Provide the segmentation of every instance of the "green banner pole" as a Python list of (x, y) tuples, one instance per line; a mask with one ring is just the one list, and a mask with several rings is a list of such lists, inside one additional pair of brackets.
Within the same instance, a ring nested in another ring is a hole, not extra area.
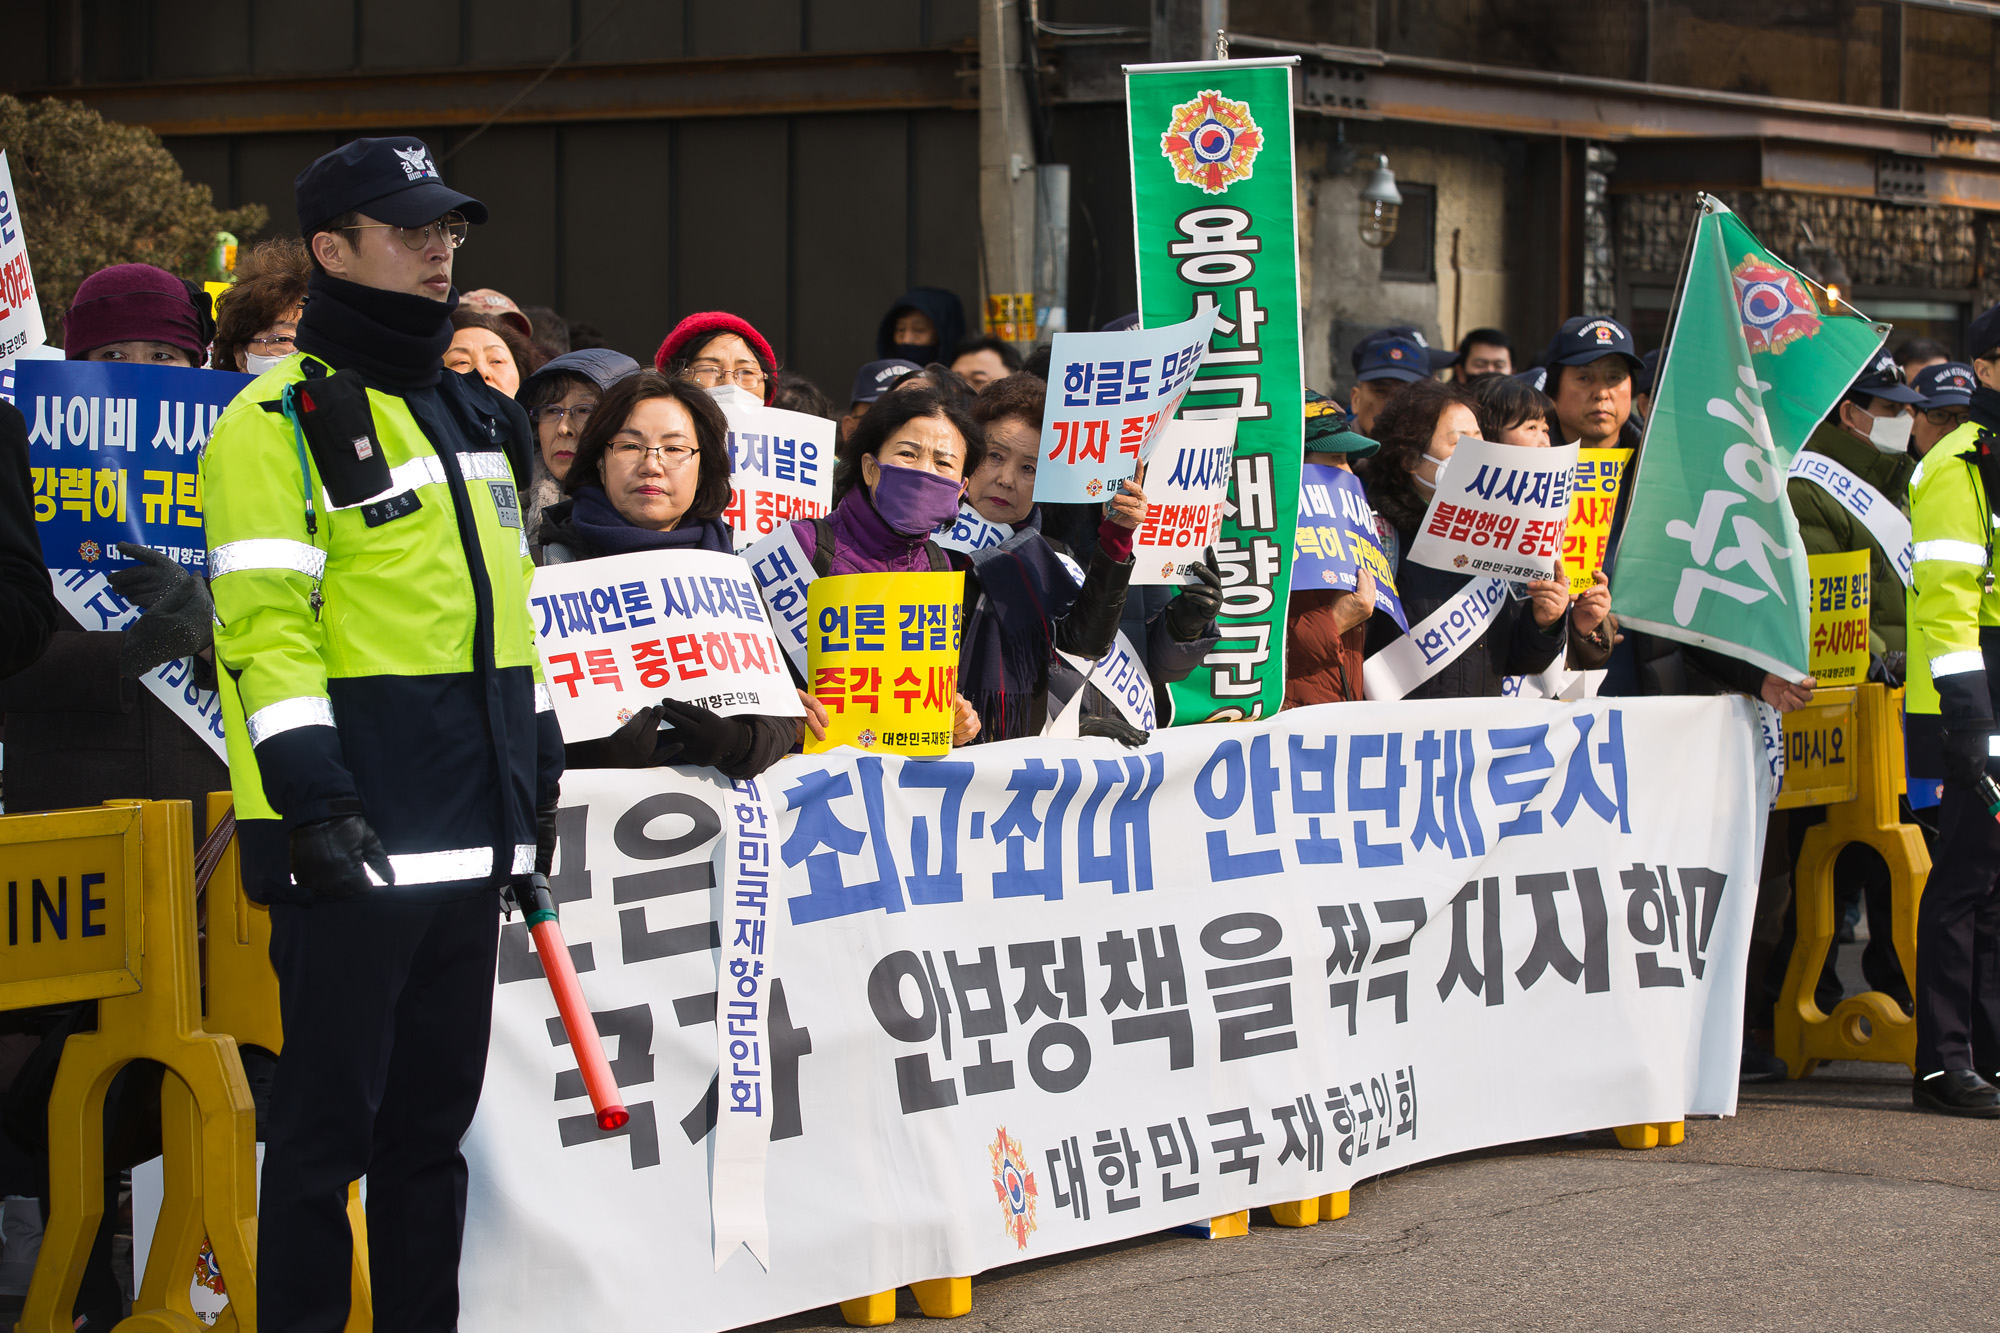
[(1140, 316), (1147, 328), (1182, 321), (1211, 306), (1219, 317), (1205, 362), (1181, 410), (1182, 418), (1229, 417), (1237, 421), (1230, 503), (1215, 552), (1223, 570), (1225, 603), (1219, 618), (1220, 640), (1199, 668), (1169, 688), (1173, 725), (1270, 716), (1281, 707), (1285, 678), (1285, 634), (1303, 445), (1302, 327), (1296, 221), (1292, 80), (1296, 56), (1271, 59), (1126, 66)]

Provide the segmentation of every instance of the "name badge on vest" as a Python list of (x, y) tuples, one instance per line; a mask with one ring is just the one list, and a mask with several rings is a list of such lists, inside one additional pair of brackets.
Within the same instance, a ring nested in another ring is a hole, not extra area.
[(523, 526), (517, 489), (511, 482), (489, 481), (488, 485), (497, 511), (500, 524), (505, 528), (519, 529)]

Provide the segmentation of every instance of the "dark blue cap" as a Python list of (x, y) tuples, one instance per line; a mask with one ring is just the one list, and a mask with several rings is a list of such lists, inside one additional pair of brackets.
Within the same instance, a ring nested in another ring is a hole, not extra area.
[(1902, 404), (1918, 404), (1924, 401), (1923, 396), (1906, 386), (1901, 368), (1887, 350), (1879, 352), (1849, 389), (1848, 396), (1862, 395)]
[(2000, 305), (1995, 305), (1974, 318), (1968, 328), (1965, 349), (1969, 361), (1986, 358), (1988, 354), (2000, 348)]
[(1546, 392), (1548, 369), (1544, 366), (1534, 366), (1524, 371), (1517, 372), (1511, 377), (1541, 392)]
[(1423, 350), (1429, 372), (1434, 373), (1456, 364), (1458, 360), (1456, 352), (1450, 349), (1432, 348), (1422, 331), (1414, 326), (1396, 325), (1375, 330), (1366, 335), (1349, 355), (1358, 376), (1369, 348), (1374, 344), (1385, 340), (1400, 339)]
[(608, 391), (613, 384), (640, 369), (636, 359), (610, 348), (587, 348), (562, 354), (545, 363), (524, 381), (522, 388), (524, 394), (530, 385), (559, 376), (570, 376), (592, 382), (601, 391)]
[(906, 359), (886, 359), (867, 363), (858, 372), (854, 382), (850, 403), (874, 403), (895, 387), (898, 382), (906, 376), (921, 371), (922, 367)]
[(1356, 359), (1357, 380), (1363, 382), (1381, 379), (1392, 379), (1409, 383), (1428, 378), (1432, 373), (1430, 360), (1424, 347), (1408, 339), (1400, 337), (1383, 337), (1363, 344)]
[(1647, 351), (1641, 358), (1641, 367), (1632, 375), (1632, 393), (1637, 394), (1651, 394), (1654, 389), (1660, 352), (1658, 348)]
[(1635, 374), (1644, 368), (1630, 332), (1619, 322), (1612, 318), (1579, 316), (1566, 320), (1552, 341), (1543, 359), (1546, 365), (1584, 365), (1614, 354), (1623, 357)]
[(1115, 332), (1138, 328), (1140, 324), (1140, 315), (1136, 312), (1132, 312), (1109, 321), (1101, 327), (1100, 332)]
[(1971, 367), (1962, 363), (1946, 362), (1925, 367), (1912, 379), (1911, 388), (1921, 396), (1925, 409), (1969, 405), (1971, 395), (1978, 386), (1976, 375)]
[(485, 204), (443, 184), (427, 145), (412, 136), (356, 139), (316, 160), (295, 178), (295, 203), (303, 234), (310, 237), (316, 229), (351, 209), (393, 226), (419, 226), (457, 210), (471, 222), (484, 224), (489, 216)]

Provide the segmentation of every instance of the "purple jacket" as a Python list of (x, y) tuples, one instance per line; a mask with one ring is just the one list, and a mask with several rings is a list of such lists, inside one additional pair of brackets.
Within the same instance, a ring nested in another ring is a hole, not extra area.
[[(871, 573), (928, 572), (932, 569), (927, 537), (908, 537), (889, 528), (875, 509), (865, 486), (855, 485), (826, 518), (837, 541), (834, 562), (828, 572), (832, 575)], [(797, 520), (791, 525), (807, 558), (816, 555), (817, 535), (812, 520)]]

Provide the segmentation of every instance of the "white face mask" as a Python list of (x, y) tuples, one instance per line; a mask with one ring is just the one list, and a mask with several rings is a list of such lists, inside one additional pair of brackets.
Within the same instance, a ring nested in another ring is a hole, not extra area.
[[(1421, 488), (1427, 492), (1435, 493), (1436, 485), (1434, 481), (1424, 479), (1419, 473), (1412, 471), (1411, 476), (1413, 481)], [(1434, 464), (1440, 473), (1449, 460), (1449, 457), (1438, 457), (1433, 453), (1427, 452), (1423, 460)]]
[(260, 355), (245, 351), (246, 374), (261, 375), (281, 365), (288, 358), (281, 356), (273, 357)]
[(1902, 412), (1892, 417), (1876, 417), (1872, 419), (1869, 438), (1878, 451), (1888, 455), (1906, 454), (1913, 430), (1914, 418), (1907, 412)]

